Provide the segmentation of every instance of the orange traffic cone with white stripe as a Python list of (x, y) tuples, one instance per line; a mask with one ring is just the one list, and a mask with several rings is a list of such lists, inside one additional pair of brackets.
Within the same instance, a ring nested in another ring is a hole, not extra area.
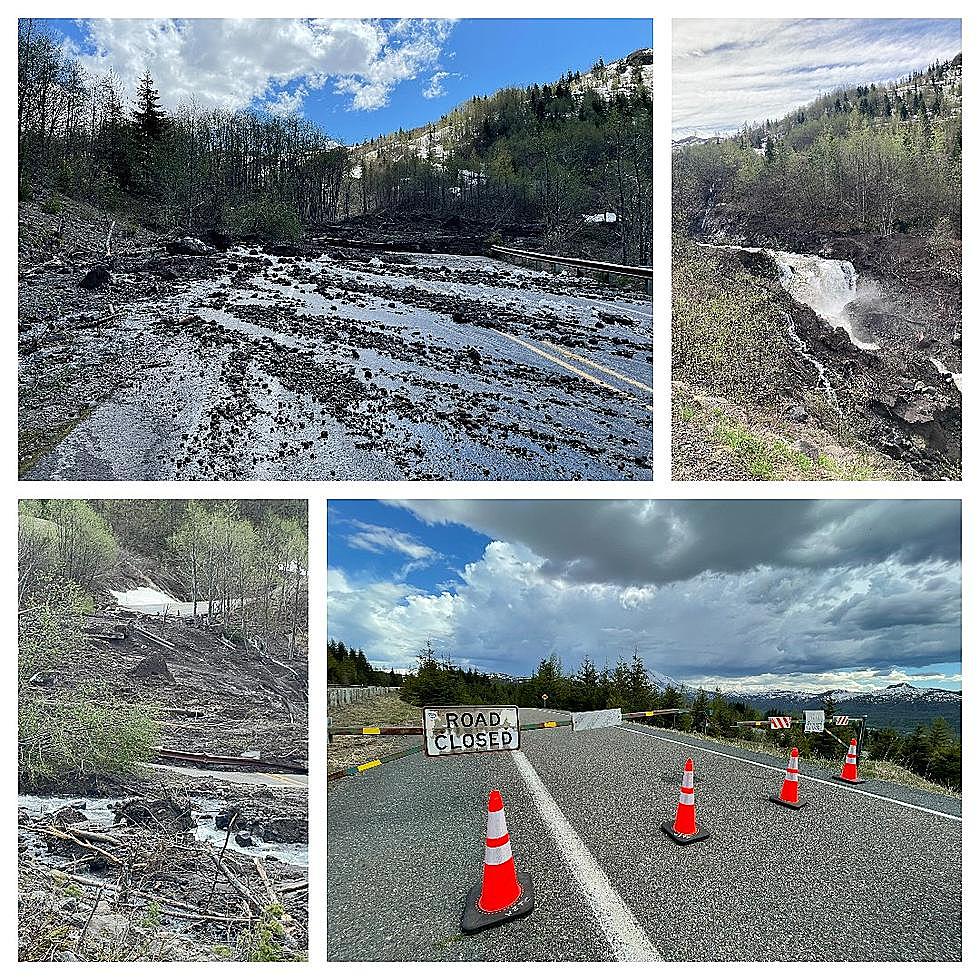
[(685, 766), (675, 821), (672, 826), (669, 822), (662, 823), (662, 830), (677, 843), (683, 845), (706, 839), (710, 836), (708, 832), (697, 828), (694, 799), (694, 764), (692, 759), (688, 758)]
[(534, 909), (534, 892), (530, 876), (516, 871), (501, 795), (496, 789), (490, 793), (488, 804), (486, 842), (482, 884), (476, 884), (469, 890), (464, 907), (461, 926), (462, 933), (473, 933), (529, 914)]
[(850, 743), (841, 774), (835, 778), (841, 781), (854, 784), (862, 783), (866, 781), (859, 778), (857, 766), (857, 740), (852, 738)]
[(806, 805), (806, 801), (799, 800), (798, 780), (799, 774), (799, 756), (798, 749), (793, 747), (782, 785), (780, 794), (769, 797), (773, 802), (792, 809), (799, 809)]

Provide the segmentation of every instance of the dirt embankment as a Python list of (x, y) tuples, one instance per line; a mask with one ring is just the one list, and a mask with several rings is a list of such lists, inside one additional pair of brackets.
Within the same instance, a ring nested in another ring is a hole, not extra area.
[(307, 759), (307, 669), (305, 648), (292, 656), (273, 639), (262, 647), (230, 640), (222, 623), (144, 615), (106, 608), (85, 618), (86, 647), (78, 656), (32, 676), (28, 681), (41, 706), (97, 689), (105, 702), (144, 707), (159, 723), (161, 744), (168, 749), (225, 756), (258, 755), (265, 764), (259, 771), (245, 758), (203, 772), (201, 764), (160, 760), (127, 776), (108, 779), (42, 779), (19, 798), (20, 958), (31, 960), (231, 960), (304, 959), (307, 947), (308, 849), (308, 803), (305, 777), (297, 774)]
[[(718, 295), (751, 289), (763, 296), (759, 311), (736, 310), (732, 321), (756, 318), (770, 358), (777, 348), (782, 361), (777, 382), (769, 385), (773, 372), (763, 372), (737, 397), (719, 390), (715, 381), (678, 374), (681, 420), (675, 415), (675, 437), (692, 469), (680, 478), (704, 478), (712, 453), (689, 452), (690, 444), (702, 442), (687, 423), (700, 417), (698, 401), (726, 395), (736, 403), (710, 406), (713, 413), (726, 416), (722, 428), (747, 429), (735, 416), (748, 415), (755, 442), (773, 445), (779, 441), (810, 460), (791, 461), (787, 473), (772, 477), (769, 464), (759, 464), (757, 478), (806, 478), (824, 468), (820, 458), (839, 457), (837, 470), (865, 478), (947, 480), (960, 478), (961, 466), (962, 416), (959, 387), (961, 320), (957, 262), (943, 259), (938, 245), (918, 236), (898, 234), (884, 238), (840, 235), (832, 239), (751, 242), (754, 250), (705, 250), (711, 257), (693, 256), (694, 244), (676, 251), (684, 262), (710, 264)], [(776, 265), (758, 247), (777, 249), (853, 265), (858, 274), (856, 298), (843, 309), (856, 335), (873, 338), (874, 343), (863, 347), (785, 292)], [(745, 242), (745, 233), (713, 227), (709, 239)], [(738, 348), (727, 351), (734, 364), (750, 364), (757, 351)], [(736, 435), (741, 452), (749, 442)], [(858, 442), (868, 448), (864, 462)], [(675, 307), (685, 299), (675, 294)], [(716, 429), (717, 417), (706, 419)]]

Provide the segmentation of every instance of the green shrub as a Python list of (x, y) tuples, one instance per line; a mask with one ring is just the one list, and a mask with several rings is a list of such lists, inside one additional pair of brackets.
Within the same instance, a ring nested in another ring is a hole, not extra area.
[(146, 708), (112, 702), (105, 691), (93, 686), (62, 693), (57, 699), (44, 699), (32, 690), (22, 691), (19, 703), (19, 772), (22, 785), (32, 788), (53, 782), (70, 784), (79, 780), (103, 781), (133, 774), (141, 764), (149, 761), (159, 740), (159, 726)]

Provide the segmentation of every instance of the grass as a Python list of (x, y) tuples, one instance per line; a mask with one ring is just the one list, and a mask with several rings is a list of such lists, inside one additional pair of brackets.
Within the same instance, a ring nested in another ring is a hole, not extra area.
[(726, 420), (719, 420), (711, 430), (712, 437), (727, 446), (737, 457), (750, 475), (761, 480), (785, 479), (798, 475), (807, 478), (813, 477), (814, 463), (805, 453), (795, 450), (782, 439), (768, 441), (752, 433), (746, 428)]
[(378, 724), (393, 725), (421, 725), (421, 709), (402, 701), (398, 695), (390, 694), (380, 696), (358, 703), (329, 708), (330, 723), (337, 727), (361, 726), (365, 727)]
[(748, 477), (762, 481), (795, 480), (860, 481), (893, 478), (889, 473), (879, 471), (870, 461), (868, 454), (855, 447), (841, 446), (832, 453), (824, 449), (817, 452), (816, 459), (810, 454), (794, 447), (788, 439), (764, 430), (754, 431), (740, 421), (727, 415), (721, 407), (711, 407), (705, 411), (689, 400), (675, 407), (676, 418), (686, 425), (701, 426), (707, 439), (725, 448)]
[[(330, 708), (329, 713), (332, 727), (374, 727), (384, 725), (394, 726), (398, 725), (417, 726), (421, 724), (421, 709), (402, 701), (397, 695), (387, 694), (363, 702)], [(328, 749), (328, 771), (337, 771), (353, 765), (358, 765), (410, 747), (419, 738), (411, 736), (336, 736), (330, 743)]]
[[(860, 764), (860, 773), (862, 778), (875, 779), (909, 788), (938, 794), (957, 799), (962, 797), (959, 789), (931, 781), (894, 762), (884, 760), (863, 758)], [(766, 740), (743, 739), (699, 734), (698, 737), (721, 745), (752, 751), (781, 760), (787, 759), (787, 748)], [(843, 747), (839, 756), (813, 755), (806, 761), (831, 769), (840, 768), (844, 753)]]

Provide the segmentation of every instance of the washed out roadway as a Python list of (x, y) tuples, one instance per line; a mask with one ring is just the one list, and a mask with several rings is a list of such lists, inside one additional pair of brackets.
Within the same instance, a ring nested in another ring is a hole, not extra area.
[[(567, 728), (522, 732), (522, 752), (435, 759), (415, 755), (339, 781), (330, 788), (328, 811), (328, 952), (332, 960), (820, 960), (958, 960), (961, 956), (961, 825), (957, 801), (871, 781), (858, 788), (842, 786), (804, 765), (801, 793), (809, 806), (795, 813), (767, 802), (782, 780), (780, 761), (647, 726), (625, 726), (576, 734)], [(502, 792), (517, 865), (533, 877), (538, 908), (529, 917), (474, 936), (462, 937), (458, 924), (464, 895), (481, 874), (487, 793), (495, 787)], [(674, 817), (682, 764), (689, 753), (695, 761), (698, 819), (712, 838), (682, 849), (662, 835), (660, 823)], [(523, 710), (524, 722), (560, 715)]]

